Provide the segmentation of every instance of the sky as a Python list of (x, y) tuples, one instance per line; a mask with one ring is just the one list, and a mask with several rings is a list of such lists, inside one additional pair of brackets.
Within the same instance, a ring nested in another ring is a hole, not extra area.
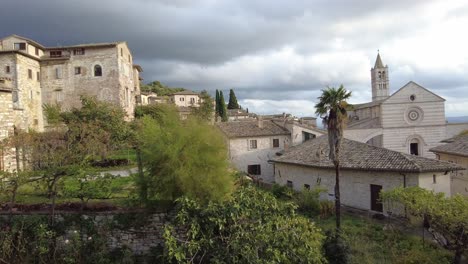
[(214, 94), (215, 89), (223, 90), (227, 97), (230, 88), (234, 89), (240, 104), (251, 112), (266, 114), (287, 112), (299, 116), (312, 116), (321, 89), (342, 84), (353, 93), (351, 104), (371, 101), (370, 69), (373, 67), (378, 49), (384, 63), (389, 67), (391, 94), (411, 80), (446, 98), (446, 116), (468, 116), (468, 5), (467, 0), (400, 0), (386, 1), (364, 0), (179, 0), (40, 0), (1, 0), (0, 37), (15, 34), (30, 38), (46, 46), (67, 45), (86, 43), (126, 41), (133, 53), (134, 63), (143, 66), (144, 83), (158, 80), (165, 84), (200, 91), (204, 89)]

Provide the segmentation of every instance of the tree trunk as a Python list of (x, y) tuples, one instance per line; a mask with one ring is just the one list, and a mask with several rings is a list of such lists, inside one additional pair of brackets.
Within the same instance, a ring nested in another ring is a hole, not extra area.
[(456, 264), (461, 264), (463, 254), (463, 250), (461, 249), (457, 249), (455, 252), (453, 263)]
[(341, 231), (341, 210), (340, 191), (339, 182), (340, 174), (339, 167), (339, 163), (335, 164), (336, 179), (335, 188), (335, 205), (336, 223), (336, 227), (337, 235), (339, 235)]

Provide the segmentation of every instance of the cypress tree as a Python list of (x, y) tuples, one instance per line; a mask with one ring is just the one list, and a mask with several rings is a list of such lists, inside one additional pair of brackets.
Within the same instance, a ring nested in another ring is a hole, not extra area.
[(229, 99), (229, 103), (228, 104), (227, 109), (238, 109), (240, 108), (235, 94), (233, 90), (234, 89), (230, 89)]
[(223, 93), (221, 90), (219, 93), (219, 99), (220, 103), (219, 108), (221, 120), (222, 122), (226, 122), (228, 120), (227, 113), (227, 109), (223, 94)]
[(220, 98), (218, 89), (216, 89), (215, 107), (215, 115), (217, 120), (217, 116), (220, 116), (220, 109), (219, 111), (220, 107), (219, 108), (220, 104)]

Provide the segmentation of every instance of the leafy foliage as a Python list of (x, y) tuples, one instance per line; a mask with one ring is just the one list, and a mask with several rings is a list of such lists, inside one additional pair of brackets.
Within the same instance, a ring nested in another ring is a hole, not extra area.
[(200, 94), (200, 96), (201, 102), (199, 107), (193, 107), (192, 109), (193, 115), (201, 120), (208, 121), (208, 122), (212, 121), (214, 115), (214, 111), (213, 109), (214, 107), (213, 100), (206, 90), (203, 90)]
[(142, 84), (140, 89), (144, 92), (153, 92), (157, 94), (159, 96), (165, 96), (178, 92), (184, 91), (187, 89), (182, 88), (170, 87), (161, 83), (160, 81), (154, 81), (147, 84)]
[(139, 193), (147, 196), (141, 200), (161, 199), (175, 199), (184, 195), (200, 201), (205, 201), (223, 199), (233, 189), (233, 179), (228, 171), (227, 153), (223, 138), (219, 131), (207, 124), (199, 122), (195, 119), (190, 118), (184, 122), (180, 121), (176, 112), (167, 107), (155, 119), (148, 116), (142, 118), (138, 129), (138, 140), (145, 143), (141, 146), (141, 156), (143, 165), (145, 169), (144, 177), (139, 180), (136, 185), (146, 189)]
[(468, 200), (464, 197), (460, 195), (456, 195), (452, 197), (446, 198), (443, 193), (435, 193), (419, 187), (401, 188), (402, 187), (383, 193), (383, 200), (401, 202), (411, 214), (424, 218), (428, 222), (430, 226), (436, 233), (435, 238), (448, 249), (455, 251), (454, 263), (460, 263), (462, 254), (468, 249)]
[(321, 211), (320, 199), (320, 195), (321, 193), (326, 191), (326, 189), (322, 188), (314, 188), (311, 190), (304, 188), (302, 191), (297, 194), (296, 195), (295, 200), (298, 206), (298, 210), (304, 214), (313, 216), (318, 215)]
[(218, 103), (218, 114), (221, 118), (222, 123), (223, 122), (225, 122), (228, 120), (227, 113), (227, 109), (223, 93), (221, 90), (219, 93), (219, 99), (217, 103)]
[(187, 228), (187, 236), (181, 240), (175, 236), (174, 227), (168, 226), (164, 234), (169, 259), (181, 263), (304, 263), (325, 263), (321, 248), (324, 237), (316, 226), (306, 218), (296, 215), (294, 205), (290, 203), (279, 202), (269, 193), (250, 187), (238, 188), (231, 199), (221, 203), (212, 203), (204, 206), (188, 198), (179, 198), (180, 208), (176, 217), (177, 225)]

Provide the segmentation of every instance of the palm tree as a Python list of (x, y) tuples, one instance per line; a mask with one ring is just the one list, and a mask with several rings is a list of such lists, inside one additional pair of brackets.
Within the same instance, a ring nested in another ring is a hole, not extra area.
[(340, 164), (340, 148), (343, 135), (343, 130), (347, 117), (348, 102), (346, 102), (351, 96), (351, 92), (348, 92), (341, 84), (338, 89), (333, 87), (327, 87), (327, 89), (322, 90), (322, 95), (318, 97), (319, 101), (316, 105), (316, 114), (320, 116), (323, 120), (323, 122), (327, 129), (328, 133), (329, 149), (329, 157), (332, 161), (334, 165), (336, 174), (335, 191), (336, 228), (338, 235), (341, 230), (340, 189), (339, 184), (340, 172), (339, 168)]

